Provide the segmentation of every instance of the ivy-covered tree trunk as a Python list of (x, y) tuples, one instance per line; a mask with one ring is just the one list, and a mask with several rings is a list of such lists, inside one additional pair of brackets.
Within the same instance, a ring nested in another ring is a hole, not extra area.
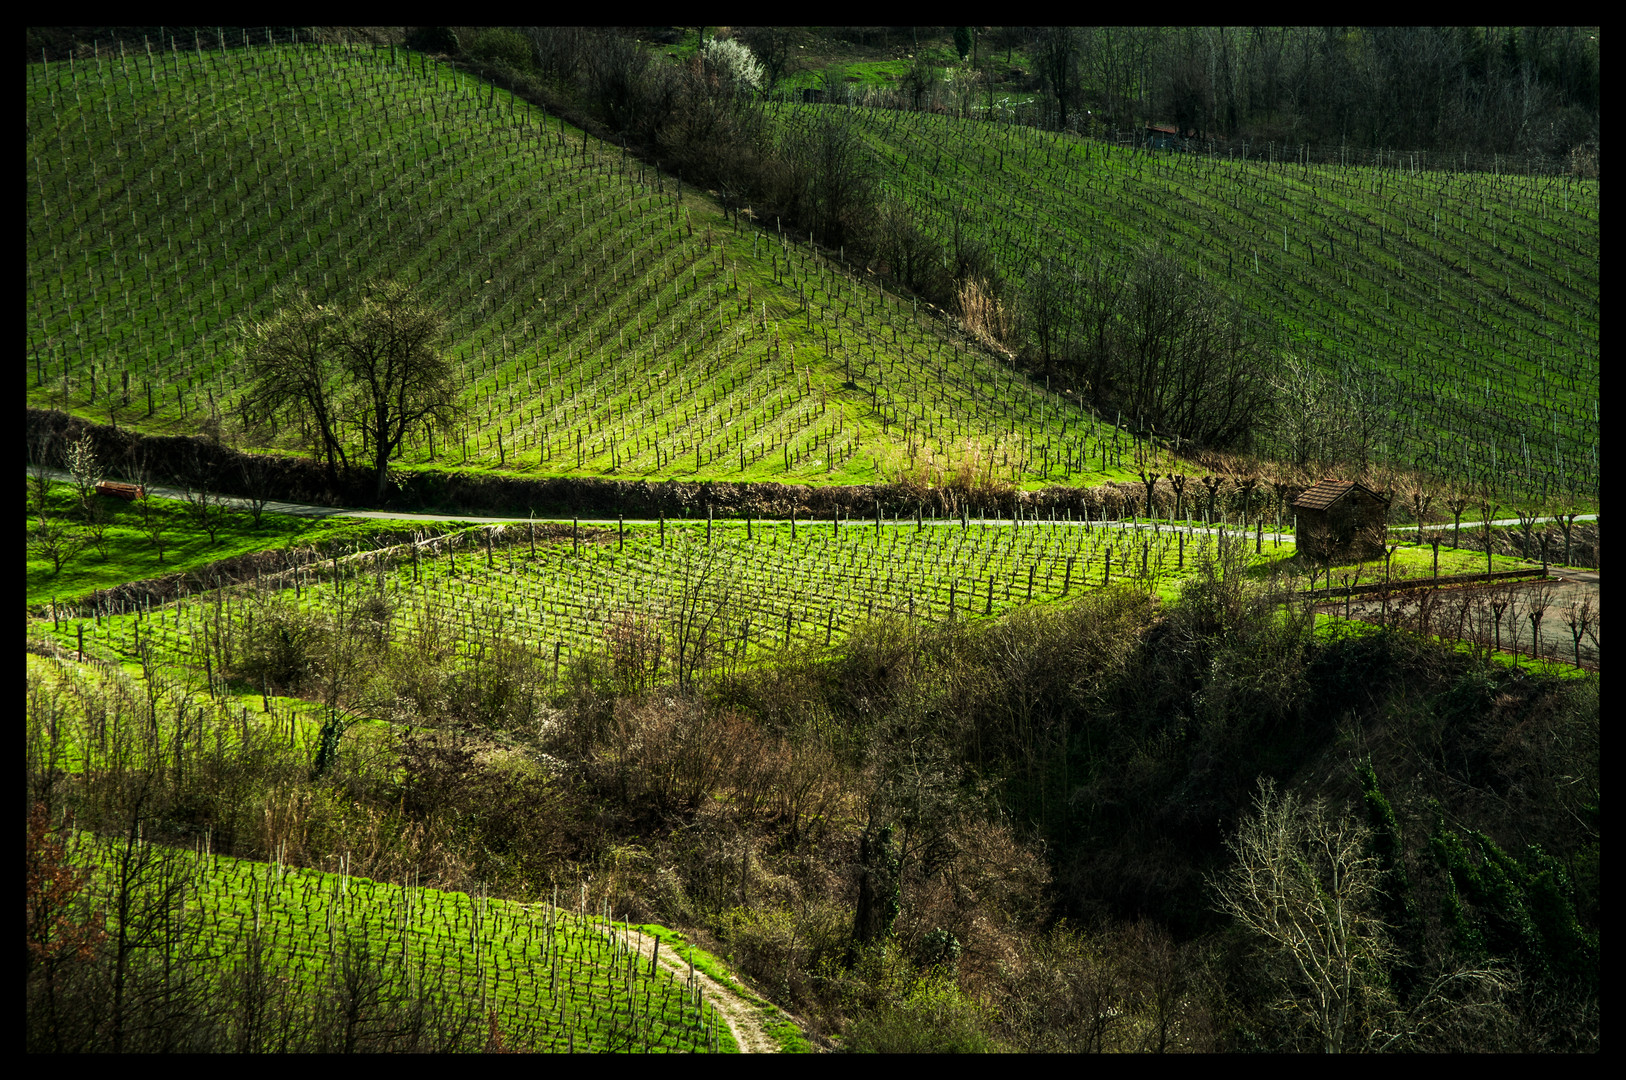
[(877, 942), (890, 934), (900, 909), (901, 865), (892, 844), (893, 828), (889, 825), (876, 830), (873, 817), (860, 839), (859, 863), (860, 867), (859, 895), (853, 930), (853, 947), (848, 960), (855, 959), (859, 949)]
[(1361, 784), (1370, 835), (1369, 849), (1379, 866), (1378, 894), (1380, 910), (1405, 960), (1396, 964), (1391, 973), (1397, 995), (1403, 1002), (1409, 1000), (1416, 987), (1417, 975), (1424, 958), (1423, 930), (1404, 859), (1404, 844), (1398, 817), (1380, 787), (1373, 767), (1368, 760), (1358, 767), (1357, 776)]
[(329, 771), (336, 760), (340, 738), (349, 724), (349, 718), (330, 708), (329, 717), (324, 723), (320, 733), (318, 750), (313, 765), (311, 776), (312, 781), (319, 779)]

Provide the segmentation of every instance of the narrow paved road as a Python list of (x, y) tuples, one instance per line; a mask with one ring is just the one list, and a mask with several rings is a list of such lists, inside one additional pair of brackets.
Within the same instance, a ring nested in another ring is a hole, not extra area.
[[(470, 514), (441, 514), (370, 510), (273, 501), (264, 506), (266, 512), (308, 517), (332, 517), (339, 516), (402, 521), (466, 521), (474, 523), (507, 523), (532, 521), (530, 517), (507, 517)], [(1132, 528), (1181, 531), (1191, 535), (1218, 533), (1219, 526), (1175, 525), (1169, 522), (1139, 523), (1114, 520), (1106, 523)], [(147, 489), (151, 495), (179, 500), (187, 495), (182, 489), (154, 484)], [(562, 521), (577, 520), (586, 525), (602, 526), (618, 524), (619, 518), (554, 518), (535, 518), (535, 520)], [(1007, 517), (998, 519), (972, 518), (969, 525), (1012, 525), (1013, 519)], [(896, 519), (882, 518), (884, 528), (914, 526), (914, 518), (900, 517)], [(873, 527), (874, 517), (854, 516), (843, 523), (848, 527)], [(1266, 541), (1292, 542), (1292, 533), (1271, 533), (1262, 535)], [(46, 469), (51, 479), (67, 482), (72, 479), (64, 470)], [(237, 497), (219, 496), (230, 505), (246, 509), (248, 501)], [(1493, 526), (1511, 526), (1521, 523), (1516, 518), (1492, 520)], [(926, 518), (925, 523), (940, 524), (959, 522), (958, 518)], [(631, 525), (655, 524), (657, 519), (626, 519), (625, 523)], [(1424, 525), (1425, 531), (1449, 530), (1453, 525)], [(1022, 527), (1053, 524), (1047, 521), (1020, 521)], [(763, 525), (772, 525), (789, 519), (753, 519)], [(821, 519), (799, 519), (801, 524), (816, 528)], [(1576, 521), (1596, 521), (1598, 514), (1585, 514), (1577, 517)], [(1083, 521), (1053, 523), (1059, 525), (1084, 526)], [(1235, 526), (1226, 526), (1226, 531), (1236, 534)], [(674, 523), (699, 519), (671, 519)], [(1557, 519), (1545, 517), (1538, 522), (1550, 522)], [(27, 473), (33, 475), (34, 467), (28, 466)], [(1483, 522), (1476, 522), (1473, 527), (1482, 528)]]
[[(429, 514), (418, 514), (395, 511), (378, 511), (277, 501), (268, 501), (264, 507), (265, 512), (315, 518), (342, 517), (412, 521), (458, 521), (505, 522), (528, 521), (529, 518), (488, 517), (473, 517), (469, 515)], [(178, 500), (186, 498), (188, 493), (182, 489), (165, 485), (148, 485), (147, 490), (151, 496)], [(216, 496), (229, 505), (246, 510), (250, 505), (249, 500), (232, 496)], [(45, 473), (52, 479), (67, 482), (71, 481), (71, 476), (63, 470), (45, 469)], [(31, 465), (26, 471), (31, 477), (35, 470)]]

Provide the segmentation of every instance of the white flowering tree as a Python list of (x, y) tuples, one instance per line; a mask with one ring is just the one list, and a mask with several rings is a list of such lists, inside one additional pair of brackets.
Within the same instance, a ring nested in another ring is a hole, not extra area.
[(751, 49), (742, 42), (733, 38), (724, 39), (712, 38), (704, 44), (704, 59), (708, 70), (731, 82), (742, 91), (754, 94), (761, 90), (766, 80), (763, 66)]

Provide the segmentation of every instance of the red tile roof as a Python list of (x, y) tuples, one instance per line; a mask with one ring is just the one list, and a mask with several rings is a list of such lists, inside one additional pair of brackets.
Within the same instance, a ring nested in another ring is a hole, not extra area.
[(1327, 477), (1307, 489), (1293, 502), (1293, 508), (1299, 510), (1324, 510), (1329, 508), (1351, 492), (1358, 489), (1379, 502), (1384, 502), (1382, 496), (1358, 482), (1338, 481)]

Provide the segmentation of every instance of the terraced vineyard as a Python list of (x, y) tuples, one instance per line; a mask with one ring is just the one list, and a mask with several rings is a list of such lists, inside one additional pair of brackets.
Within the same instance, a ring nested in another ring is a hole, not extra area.
[[(575, 910), (561, 910), (557, 892), (550, 903), (522, 904), (490, 897), (378, 882), (348, 875), (231, 859), (201, 851), (181, 854), (186, 892), (178, 934), (193, 934), (187, 944), (210, 955), (216, 971), (275, 973), (295, 985), (320, 990), (362, 961), (375, 966), (383, 985), (373, 990), (374, 997), (427, 1002), (430, 1009), (473, 1012), (484, 1038), (488, 1017), (508, 1047), (540, 1051), (734, 1052), (738, 1046), (692, 972), (685, 978), (641, 956), (637, 930), (616, 924), (606, 911), (592, 911), (586, 891), (565, 899)], [(81, 837), (76, 857), (99, 870), (95, 891), (109, 889), (124, 851), (122, 845)]]
[[(1053, 601), (1129, 578), (1149, 589), (1172, 591), (1188, 559), (1206, 555), (1214, 540), (1165, 528), (1141, 530), (1122, 523), (948, 523), (870, 522), (675, 524), (628, 527), (623, 534), (591, 529), (581, 544), (531, 544), (522, 525), (330, 561), (267, 578), (259, 586), (219, 591), (155, 611), (62, 620), (59, 641), (112, 659), (146, 656), (153, 665), (176, 665), (200, 674), (232, 667), (222, 644), (274, 602), (329, 612), (340, 619), (377, 596), (398, 640), (451, 641), (464, 653), (492, 649), (500, 639), (517, 640), (545, 660), (564, 664), (628, 632), (667, 633), (667, 662), (687, 676), (683, 665), (737, 663), (789, 649), (821, 648), (842, 641), (853, 627), (878, 614), (899, 614), (927, 621), (996, 617), (1026, 603)], [(1289, 557), (1293, 547), (1250, 534), (1246, 542), (1262, 564)], [(672, 628), (688, 625), (691, 638), (681, 643)]]
[(987, 241), (1005, 275), (1019, 284), (1044, 257), (1084, 274), (1101, 265), (1127, 265), (1149, 243), (1238, 300), (1281, 334), (1283, 347), (1347, 380), (1374, 387), (1387, 405), (1380, 450), (1395, 461), (1467, 483), (1484, 476), (1513, 490), (1596, 493), (1599, 481), (1600, 189), (1597, 182), (1421, 169), (1415, 155), (1382, 154), (1341, 167), (1232, 161), (1192, 154), (1133, 152), (1070, 136), (922, 113), (811, 106), (776, 106), (776, 120), (790, 138), (806, 137), (832, 110), (856, 123), (873, 156), (876, 175), (939, 238), (965, 234)]
[(366, 279), (386, 271), (432, 297), (450, 318), (445, 347), (463, 371), (462, 419), (453, 433), (416, 432), (402, 462), (619, 477), (722, 477), (853, 483), (910, 474), (931, 482), (961, 467), (1010, 483), (1079, 482), (1125, 477), (1126, 441), (1075, 403), (1032, 384), (913, 304), (859, 283), (834, 259), (722, 212), (690, 187), (471, 77), (402, 50), (278, 45), (200, 53), (168, 45), (88, 62), (30, 66), (28, 77), (28, 401), (159, 432), (192, 433), (205, 418), (231, 412), (241, 388), (235, 324), (275, 310), (278, 290), (306, 289), (320, 301), (348, 302)]
[[(928, 622), (998, 617), (1028, 603), (1049, 603), (1127, 580), (1144, 589), (1173, 596), (1191, 561), (1211, 558), (1219, 538), (1172, 528), (1111, 522), (922, 523), (872, 520), (816, 523), (693, 523), (629, 526), (624, 531), (583, 529), (581, 542), (532, 543), (525, 526), (503, 526), (323, 562), (263, 579), (258, 585), (219, 590), (148, 612), (64, 612), (52, 635), (60, 646), (118, 663), (142, 659), (150, 668), (211, 685), (234, 665), (228, 642), (284, 605), (324, 614), (342, 625), (364, 609), (389, 639), (453, 648), (461, 655), (487, 654), (505, 641), (519, 643), (553, 680), (585, 653), (618, 648), (640, 652), (650, 679), (695, 677), (698, 671), (838, 645), (854, 627), (875, 616), (893, 614)], [(1238, 540), (1262, 575), (1295, 552), (1259, 519)], [(1395, 577), (1426, 577), (1436, 572), (1428, 549), (1405, 550), (1391, 569)], [(1486, 559), (1475, 551), (1445, 551), (1439, 573), (1484, 572)], [(1382, 573), (1380, 564), (1356, 573), (1365, 582)], [(1521, 564), (1497, 559), (1495, 569)]]

